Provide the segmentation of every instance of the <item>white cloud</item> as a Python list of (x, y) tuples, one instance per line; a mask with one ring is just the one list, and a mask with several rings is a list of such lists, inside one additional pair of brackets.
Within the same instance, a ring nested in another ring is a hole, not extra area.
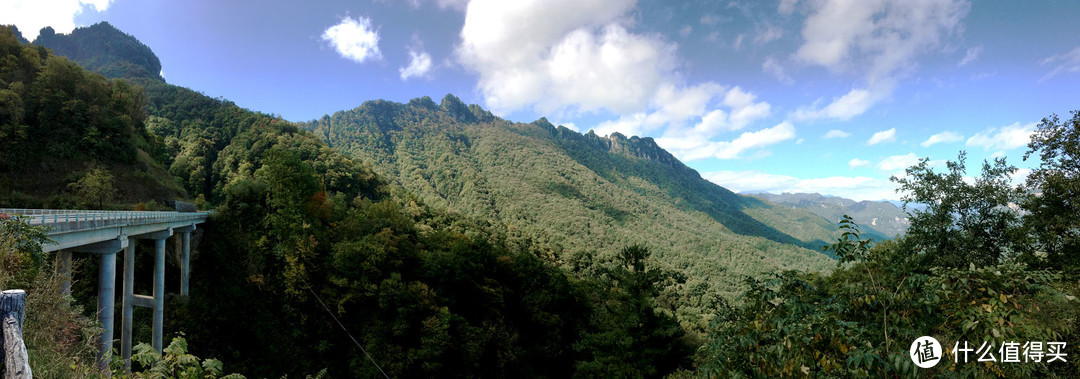
[(783, 122), (775, 126), (752, 132), (744, 132), (738, 137), (731, 141), (711, 141), (684, 134), (675, 135), (668, 133), (664, 137), (658, 138), (656, 142), (662, 147), (666, 149), (683, 161), (688, 161), (710, 157), (721, 159), (737, 159), (745, 152), (762, 148), (784, 141), (794, 139), (796, 134), (794, 126), (788, 122)]
[(778, 60), (772, 57), (769, 57), (762, 63), (762, 71), (774, 77), (783, 84), (793, 84), (794, 80), (787, 74), (785, 68), (780, 64)]
[(1058, 74), (1065, 72), (1080, 72), (1080, 47), (1078, 47), (1067, 53), (1053, 55), (1044, 59), (1041, 63), (1043, 65), (1054, 65), (1053, 69), (1041, 78), (1040, 82), (1047, 80)]
[(653, 35), (643, 35), (630, 32), (622, 16), (634, 7), (634, 0), (559, 0), (555, 1), (525, 0), (521, 1), (476, 0), (469, 2), (456, 55), (462, 66), (479, 74), (478, 87), (487, 105), (500, 114), (529, 107), (546, 114), (568, 111), (591, 111), (604, 109), (623, 114), (644, 110), (660, 86), (671, 81), (675, 64), (675, 46)]
[(949, 131), (945, 131), (940, 133), (932, 135), (926, 140), (919, 144), (923, 147), (928, 147), (935, 144), (941, 143), (945, 143), (958, 142), (963, 140), (963, 136), (957, 133)]
[(863, 166), (867, 166), (871, 163), (868, 161), (856, 158), (852, 158), (848, 163), (849, 168), (854, 168)]
[[(866, 82), (859, 88), (854, 88), (821, 110), (815, 106), (800, 108), (795, 115), (801, 119), (828, 118), (844, 120), (863, 113), (879, 101), (891, 95), (896, 83), (917, 66), (916, 60), (919, 56), (936, 50), (952, 35), (960, 33), (963, 28), (960, 21), (965, 17), (970, 7), (966, 0), (931, 0), (919, 1), (897, 0), (858, 1), (842, 0), (821, 0), (807, 3), (810, 13), (803, 25), (802, 34), (804, 42), (793, 55), (796, 60), (807, 64), (820, 65), (834, 72), (856, 74)], [(793, 9), (782, 4), (781, 10)]]
[(982, 45), (978, 46), (967, 49), (964, 57), (958, 62), (957, 67), (964, 66), (977, 60), (978, 60), (981, 53), (983, 49)]
[(881, 143), (894, 142), (895, 140), (896, 131), (895, 127), (890, 129), (881, 131), (874, 133), (871, 137), (866, 143), (870, 146)]
[(895, 155), (884, 158), (877, 165), (878, 169), (888, 172), (895, 172), (902, 171), (909, 167), (916, 165), (920, 158), (913, 153), (909, 153), (904, 155)]
[(406, 47), (410, 56), (410, 62), (408, 66), (399, 68), (400, 78), (404, 80), (415, 77), (421, 77), (427, 75), (430, 71), (432, 67), (432, 60), (430, 54), (420, 49), (422, 48)]
[(1036, 130), (1036, 123), (1031, 123), (1023, 125), (1017, 122), (1011, 125), (999, 128), (992, 127), (977, 133), (966, 141), (966, 146), (977, 146), (981, 147), (985, 150), (1009, 150), (1027, 146), (1030, 141), (1031, 134)]
[(822, 137), (826, 139), (839, 138), (845, 138), (850, 136), (851, 134), (842, 130), (834, 129), (829, 131)]
[(888, 180), (862, 176), (854, 177), (835, 176), (831, 177), (803, 179), (791, 176), (764, 173), (756, 171), (718, 171), (701, 173), (705, 179), (736, 192), (757, 192), (762, 191), (772, 193), (817, 193), (848, 198), (860, 201), (867, 200), (897, 199), (899, 197), (895, 192), (896, 185)]
[(75, 29), (74, 17), (88, 10), (99, 12), (107, 10), (113, 0), (5, 0), (0, 2), (0, 25), (16, 25), (23, 37), (30, 41), (36, 39), (41, 29), (50, 25), (56, 33), (67, 34)]
[(373, 28), (370, 19), (362, 16), (355, 19), (345, 16), (341, 22), (326, 29), (320, 38), (330, 43), (341, 56), (359, 63), (372, 59), (381, 59), (381, 53), (378, 46), (379, 38), (378, 31)]
[(840, 97), (832, 99), (834, 100), (824, 107), (818, 108), (817, 104), (798, 108), (792, 115), (797, 120), (831, 119), (836, 120), (846, 120), (863, 113), (880, 100), (892, 89), (889, 85), (887, 90), (886, 87), (877, 87), (874, 89), (853, 89), (848, 93)]
[[(684, 147), (698, 152), (688, 155), (698, 158), (714, 155), (717, 146), (709, 141), (719, 134), (740, 130), (757, 121), (769, 116), (771, 107), (767, 102), (757, 101), (756, 96), (737, 87), (726, 88), (711, 81), (693, 86), (680, 88), (669, 84), (661, 86), (651, 103), (650, 111), (638, 112), (622, 115), (617, 119), (599, 123), (593, 130), (602, 135), (619, 132), (625, 135), (642, 135), (664, 128), (664, 135), (676, 140), (687, 140), (694, 148)], [(681, 142), (678, 146), (687, 146)]]

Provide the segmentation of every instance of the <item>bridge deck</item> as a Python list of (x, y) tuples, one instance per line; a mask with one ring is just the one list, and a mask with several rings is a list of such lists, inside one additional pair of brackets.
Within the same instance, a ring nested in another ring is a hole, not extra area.
[(55, 242), (42, 245), (44, 251), (52, 251), (114, 240), (123, 236), (134, 236), (168, 230), (172, 228), (186, 227), (205, 222), (210, 212), (131, 211), (60, 210), (53, 209), (0, 209), (0, 217), (22, 217), (32, 225), (45, 225), (50, 227), (46, 235)]

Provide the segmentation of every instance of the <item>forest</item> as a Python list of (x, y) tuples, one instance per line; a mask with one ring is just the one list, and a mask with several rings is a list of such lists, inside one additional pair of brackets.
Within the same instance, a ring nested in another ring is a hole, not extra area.
[[(738, 195), (707, 182), (647, 139), (582, 135), (542, 120), (529, 124), (510, 123), (448, 94), (439, 105), (424, 97), (405, 104), (375, 101), (307, 123), (292, 123), (141, 74), (158, 61), (149, 48), (105, 23), (63, 36), (43, 33), (34, 44), (23, 43), (15, 30), (0, 27), (0, 134), (7, 143), (0, 146), (0, 206), (164, 209), (166, 199), (182, 198), (216, 211), (199, 236), (190, 299), (168, 299), (166, 333), (175, 339), (162, 360), (143, 348), (137, 358), (136, 375), (219, 377), (228, 372), (253, 377), (487, 376), (492, 377), (773, 377), (932, 376), (1075, 377), (1080, 367), (1072, 342), (1077, 340), (1080, 243), (1080, 113), (1044, 118), (1029, 146), (1028, 156), (1042, 163), (1021, 187), (1009, 181), (1016, 169), (1002, 159), (982, 163), (980, 175), (970, 182), (963, 152), (941, 172), (924, 160), (896, 180), (906, 201), (928, 206), (911, 212), (910, 229), (892, 240), (874, 240), (849, 218), (836, 225), (814, 214)], [(59, 297), (52, 259), (36, 247), (44, 233), (13, 219), (0, 221), (0, 288), (25, 288), (33, 294), (25, 330), (35, 372), (44, 377), (93, 377), (95, 260), (80, 261), (74, 298)], [(955, 361), (948, 349), (958, 342), (1067, 341), (1068, 361), (1015, 364)], [(944, 342), (947, 359), (932, 369), (917, 369), (907, 355), (910, 342), (926, 334)], [(106, 57), (72, 54), (80, 44), (100, 44), (113, 39)], [(136, 340), (148, 340), (148, 326), (136, 327)]]

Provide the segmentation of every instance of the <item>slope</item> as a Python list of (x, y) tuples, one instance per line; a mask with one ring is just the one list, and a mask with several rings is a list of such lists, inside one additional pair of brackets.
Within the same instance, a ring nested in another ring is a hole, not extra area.
[[(526, 241), (509, 244), (501, 229), (433, 210), (411, 194), (385, 183), (360, 161), (345, 156), (291, 122), (244, 109), (153, 78), (131, 78), (105, 82), (117, 86), (140, 82), (147, 97), (134, 108), (152, 115), (127, 129), (109, 130), (109, 139), (127, 140), (148, 130), (161, 150), (164, 163), (190, 193), (206, 198), (216, 211), (207, 224), (200, 226), (190, 299), (167, 298), (166, 335), (184, 330), (195, 354), (225, 359), (230, 371), (238, 370), (254, 377), (303, 376), (324, 369), (327, 377), (371, 377), (383, 370), (393, 377), (435, 377), (449, 374), (490, 377), (572, 377), (617, 372), (663, 375), (688, 366), (695, 346), (670, 312), (673, 301), (656, 298), (659, 292), (667, 293), (677, 275), (658, 268), (645, 249), (629, 248), (617, 259), (590, 261), (579, 278), (538, 257)], [(19, 46), (11, 34), (5, 34), (0, 48), (26, 55), (30, 51), (80, 74), (78, 82), (105, 81), (40, 47)], [(364, 344), (383, 367), (376, 369), (323, 311), (329, 311)], [(75, 281), (94, 288), (94, 260), (90, 259)], [(148, 318), (137, 318), (135, 340), (149, 339), (144, 323)], [(19, 163), (32, 167), (49, 156), (34, 155)], [(74, 304), (93, 302), (76, 289)], [(31, 150), (48, 146), (48, 140), (32, 139)], [(56, 124), (42, 124), (43, 134), (63, 127)], [(312, 296), (324, 298), (333, 310), (325, 309)], [(85, 117), (94, 113), (82, 108), (74, 116)], [(95, 143), (93, 136), (80, 130), (77, 134)], [(145, 292), (147, 283), (136, 283), (136, 291)], [(84, 334), (79, 343), (94, 339)], [(22, 99), (40, 99), (40, 93)]]
[[(688, 275), (687, 287), (730, 296), (741, 292), (743, 278), (786, 269), (826, 269), (832, 260), (810, 248), (831, 236), (832, 224), (811, 213), (773, 205), (751, 198), (740, 196), (704, 180), (649, 139), (587, 136), (553, 126), (544, 119), (529, 124), (513, 123), (497, 118), (475, 105), (467, 106), (450, 94), (437, 104), (425, 96), (405, 104), (372, 100), (357, 108), (325, 116), (304, 126), (334, 146), (375, 165), (375, 171), (420, 197), (424, 202), (486, 222), (504, 225), (514, 239), (537, 242), (552, 259), (571, 265), (581, 256), (611, 254), (619, 247), (634, 244), (648, 245), (660, 260)], [(762, 221), (786, 226), (781, 230)]]

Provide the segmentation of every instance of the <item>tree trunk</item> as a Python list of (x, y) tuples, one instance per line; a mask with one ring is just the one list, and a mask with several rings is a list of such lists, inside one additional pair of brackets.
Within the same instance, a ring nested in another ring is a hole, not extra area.
[(3, 359), (3, 379), (14, 379), (33, 378), (29, 365), (27, 352), (22, 337), (22, 324), (25, 314), (26, 292), (22, 290), (7, 290), (0, 293), (0, 328), (2, 332), (0, 336), (0, 355)]

